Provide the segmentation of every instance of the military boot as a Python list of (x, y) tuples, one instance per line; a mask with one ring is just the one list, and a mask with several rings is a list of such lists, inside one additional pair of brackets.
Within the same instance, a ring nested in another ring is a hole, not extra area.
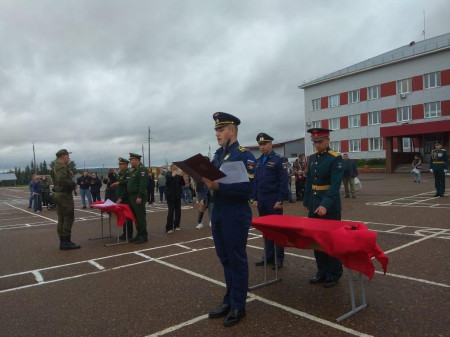
[(60, 250), (66, 250), (79, 249), (80, 247), (80, 245), (76, 245), (75, 243), (71, 242), (71, 237), (69, 236), (65, 236), (64, 238), (63, 236), (63, 241), (60, 246)]

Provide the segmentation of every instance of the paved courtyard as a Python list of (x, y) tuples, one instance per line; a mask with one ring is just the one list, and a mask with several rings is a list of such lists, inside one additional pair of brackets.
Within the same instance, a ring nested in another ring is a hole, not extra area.
[[(342, 199), (344, 220), (361, 221), (378, 234), (377, 243), (390, 259), (387, 275), (383, 275), (380, 265), (375, 260), (376, 274), (370, 282), (364, 277), (366, 296), (369, 307), (338, 323), (335, 319), (351, 309), (347, 272), (336, 287), (329, 289), (307, 283), (316, 270), (312, 251), (288, 248), (284, 266), (278, 273), (282, 281), (248, 292), (247, 317), (238, 326), (223, 328), (221, 319), (209, 320), (206, 313), (221, 303), (225, 288), (221, 265), (216, 256), (209, 226), (196, 230), (197, 209), (195, 204), (183, 205), (181, 230), (167, 235), (164, 230), (167, 206), (159, 203), (146, 206), (150, 242), (140, 245), (129, 244), (104, 246), (116, 242), (120, 230), (112, 220), (110, 238), (108, 217), (103, 219), (103, 228), (99, 211), (94, 209), (82, 209), (79, 197), (75, 198), (76, 210), (72, 239), (83, 248), (72, 251), (59, 251), (56, 230), (56, 212), (46, 210), (37, 214), (28, 209), (28, 188), (0, 188), (0, 330), (2, 336), (283, 336), (450, 336), (450, 180), (447, 179), (446, 198), (434, 198), (434, 183), (431, 174), (424, 174), (421, 184), (414, 183), (410, 174), (361, 174), (362, 189), (357, 190), (357, 199)], [(264, 280), (263, 269), (253, 265), (263, 255), (263, 240), (260, 232), (252, 228), (248, 242), (248, 254), (250, 270), (250, 285), (258, 284)], [(285, 215), (306, 216), (301, 203), (285, 204)], [(351, 279), (357, 283), (357, 276), (354, 271)], [(269, 269), (268, 276), (273, 277), (273, 271)], [(356, 302), (360, 299), (357, 287)]]

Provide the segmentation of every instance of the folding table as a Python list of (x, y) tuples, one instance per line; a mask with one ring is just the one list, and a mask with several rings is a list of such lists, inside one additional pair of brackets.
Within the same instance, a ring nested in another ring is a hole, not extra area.
[[(336, 319), (338, 322), (367, 307), (364, 284), (361, 274), (366, 274), (370, 279), (374, 276), (375, 268), (372, 260), (373, 256), (380, 262), (386, 274), (388, 258), (376, 243), (377, 233), (369, 230), (362, 222), (343, 221), (280, 215), (269, 215), (252, 219), (252, 226), (261, 231), (266, 239), (273, 240), (275, 245), (285, 247), (294, 247), (302, 249), (313, 249), (322, 251), (333, 257), (339, 258), (343, 265), (348, 269), (348, 273), (352, 310)], [(361, 305), (356, 308), (354, 289), (351, 270), (359, 271), (359, 280), (361, 291)], [(275, 278), (267, 281), (267, 266), (265, 262), (265, 277), (264, 282), (249, 288), (251, 290), (280, 281), (277, 268), (275, 270)]]

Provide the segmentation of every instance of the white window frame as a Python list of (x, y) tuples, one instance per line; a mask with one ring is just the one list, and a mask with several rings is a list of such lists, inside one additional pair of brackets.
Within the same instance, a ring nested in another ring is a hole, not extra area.
[(340, 129), (340, 119), (338, 116), (337, 118), (333, 118), (329, 119), (329, 129), (332, 130), (336, 130)]
[(432, 118), (441, 117), (442, 113), (441, 110), (441, 102), (439, 101), (435, 102), (433, 102), (425, 103), (424, 106), (425, 118)]
[(339, 141), (334, 141), (329, 143), (329, 147), (334, 151), (339, 153), (341, 152), (340, 149), (341, 142)]
[(360, 91), (359, 89), (357, 90), (349, 91), (348, 94), (348, 99), (349, 103), (356, 103), (360, 102)]
[(334, 107), (338, 107), (340, 104), (340, 95), (338, 94), (336, 95), (332, 95), (328, 97), (328, 101), (329, 105), (330, 108)]
[(321, 128), (321, 120), (317, 121), (312, 121), (311, 127), (314, 128)]
[(411, 138), (405, 137), (403, 137), (402, 140), (402, 149), (405, 150), (405, 149), (410, 150), (411, 148)]
[(381, 111), (370, 111), (372, 112), (368, 112), (368, 125), (376, 125), (381, 124)]
[(350, 115), (348, 116), (349, 128), (355, 128), (360, 127), (360, 114), (355, 114), (357, 115)]
[(361, 139), (350, 139), (349, 142), (349, 152), (361, 152)]
[(397, 122), (404, 122), (412, 120), (412, 111), (411, 106), (403, 106), (405, 107), (401, 107), (397, 108)]
[(403, 94), (410, 93), (412, 90), (412, 79), (410, 78), (406, 78), (408, 79), (398, 80), (397, 83), (397, 94)]
[(439, 87), (441, 86), (441, 81), (440, 72), (438, 71), (439, 72), (428, 73), (423, 75), (424, 89), (427, 89)]
[(321, 99), (320, 98), (312, 100), (312, 111), (316, 111), (321, 109)]
[(368, 100), (371, 100), (380, 98), (380, 85), (376, 85), (367, 88), (367, 94)]
[(369, 147), (369, 151), (378, 151), (382, 150), (382, 138), (380, 137), (376, 137), (374, 138), (370, 138), (368, 139)]

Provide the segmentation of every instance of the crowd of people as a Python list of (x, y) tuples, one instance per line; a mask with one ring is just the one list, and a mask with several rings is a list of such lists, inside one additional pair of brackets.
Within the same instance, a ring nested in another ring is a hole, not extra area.
[[(110, 169), (103, 182), (106, 186), (105, 198), (120, 204), (128, 205), (133, 213), (135, 223), (127, 218), (124, 224), (124, 231), (120, 239), (139, 244), (148, 242), (146, 203), (155, 204), (155, 188), (159, 193), (159, 203), (167, 202), (168, 211), (165, 229), (166, 235), (181, 229), (181, 204), (198, 203), (197, 229), (203, 228), (203, 215), (208, 209), (211, 230), (217, 256), (223, 268), (226, 290), (220, 305), (207, 315), (212, 319), (224, 317), (223, 325), (228, 327), (239, 323), (246, 314), (246, 303), (248, 284), (247, 240), (252, 218), (251, 205), (257, 209), (259, 216), (275, 214), (282, 215), (284, 202), (302, 202), (306, 217), (328, 220), (341, 220), (341, 208), (340, 188), (344, 186), (344, 198), (356, 198), (355, 183), (359, 173), (355, 162), (346, 154), (341, 155), (330, 148), (330, 130), (321, 128), (307, 129), (316, 151), (307, 158), (302, 153), (292, 165), (273, 150), (272, 137), (262, 131), (256, 137), (261, 155), (257, 158), (246, 148), (240, 146), (237, 138), (240, 119), (223, 111), (213, 114), (215, 125), (215, 135), (219, 146), (210, 163), (218, 169), (227, 163), (242, 162), (247, 179), (229, 182), (204, 178), (196, 182), (175, 164), (171, 165), (169, 170), (161, 172), (156, 180), (152, 172), (141, 163), (141, 156), (135, 153), (129, 153), (129, 160), (120, 157), (118, 162), (119, 170)], [(101, 201), (100, 193), (102, 182), (95, 172), (91, 176), (87, 170), (75, 182), (73, 173), (68, 169), (69, 153), (65, 148), (56, 153), (57, 160), (51, 174), (58, 218), (57, 230), (60, 240), (60, 250), (77, 249), (81, 247), (71, 241), (71, 232), (74, 220), (73, 192), (79, 187), (83, 210), (96, 201)], [(318, 271), (308, 280), (311, 285), (322, 284), (326, 288), (334, 287), (342, 276), (343, 268), (340, 260), (320, 250), (313, 250)], [(445, 176), (448, 166), (448, 155), (438, 142), (431, 156), (430, 170), (435, 176), (436, 196), (443, 196), (445, 191)], [(40, 212), (48, 200), (50, 185), (46, 177), (34, 176), (30, 184), (30, 208), (34, 203), (34, 212)], [(274, 270), (282, 268), (285, 256), (283, 247), (276, 247), (273, 241), (265, 239), (264, 256), (255, 266), (271, 265)], [(420, 182), (421, 159), (417, 154), (412, 163), (415, 182)], [(291, 193), (292, 181), (295, 182), (295, 201)], [(134, 228), (137, 233), (133, 238)]]

